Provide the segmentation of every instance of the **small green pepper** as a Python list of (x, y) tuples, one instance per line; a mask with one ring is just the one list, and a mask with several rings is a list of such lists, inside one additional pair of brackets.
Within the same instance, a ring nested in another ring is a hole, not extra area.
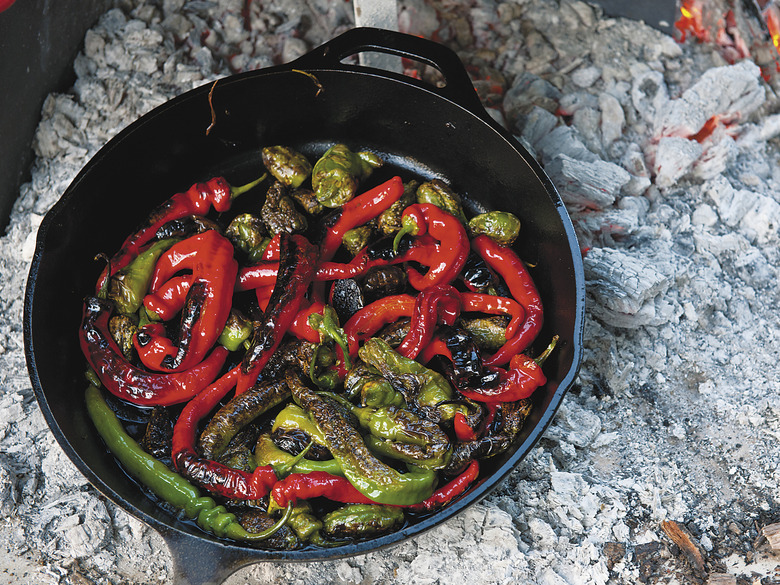
[(306, 181), (312, 171), (312, 166), (305, 156), (290, 148), (285, 146), (270, 146), (262, 149), (262, 157), (264, 165), (275, 178), (286, 186), (297, 188)]
[(246, 253), (249, 261), (255, 263), (262, 260), (264, 252), (271, 240), (266, 234), (263, 222), (257, 217), (249, 213), (244, 213), (238, 215), (233, 219), (225, 230), (225, 234), (234, 246)]
[(97, 387), (91, 384), (86, 390), (85, 399), (88, 414), (108, 449), (122, 464), (125, 470), (158, 496), (174, 507), (183, 511), (186, 517), (196, 520), (200, 527), (221, 537), (252, 542), (267, 540), (287, 523), (292, 513), (292, 506), (289, 506), (280, 520), (270, 528), (259, 533), (248, 532), (237, 522), (234, 514), (228, 513), (225, 507), (217, 504), (211, 497), (201, 497), (199, 490), (183, 477), (173, 472), (169, 468), (146, 452), (129, 436), (116, 416), (106, 403)]
[(152, 280), (155, 266), (159, 257), (175, 243), (179, 241), (178, 237), (156, 241), (142, 252), (126, 266), (111, 277), (108, 286), (108, 299), (114, 302), (117, 312), (128, 315), (135, 314), (142, 305), (144, 297), (147, 293)]
[(308, 323), (320, 336), (320, 345), (332, 341), (341, 347), (344, 359), (344, 366), (347, 370), (351, 368), (351, 361), (349, 355), (349, 345), (344, 330), (340, 325), (338, 315), (333, 307), (329, 305), (325, 305), (321, 313), (312, 313), (308, 318)]
[(404, 193), (400, 199), (394, 203), (377, 218), (377, 226), (380, 232), (386, 236), (394, 234), (401, 229), (402, 215), (404, 209), (416, 201), (416, 191), (419, 185), (417, 181), (413, 180), (404, 184)]
[(369, 242), (374, 231), (372, 226), (368, 224), (363, 225), (347, 231), (342, 238), (342, 244), (352, 256), (357, 255)]
[(497, 315), (493, 316), (462, 319), (461, 323), (463, 327), (471, 336), (478, 347), (487, 351), (496, 351), (502, 347), (506, 342), (506, 330), (508, 323), (508, 317)]
[(360, 405), (377, 408), (387, 406), (404, 406), (405, 402), (402, 394), (394, 389), (390, 383), (383, 377), (376, 368), (359, 360), (355, 367), (349, 370), (344, 380), (344, 391), (351, 401), (360, 396)]
[(218, 340), (220, 344), (230, 351), (237, 351), (242, 345), (253, 334), (253, 322), (245, 317), (241, 312), (234, 308), (231, 308), (230, 314), (223, 330)]
[(417, 203), (430, 203), (449, 213), (459, 219), (464, 224), (468, 223), (463, 210), (460, 196), (456, 193), (445, 183), (439, 179), (435, 179), (432, 181), (424, 183), (419, 186), (416, 193)]
[(520, 232), (521, 224), (519, 218), (510, 212), (500, 211), (491, 211), (473, 217), (468, 223), (468, 228), (472, 238), (482, 234), (489, 236), (499, 244), (506, 246), (511, 245), (517, 238)]
[(457, 411), (457, 407), (447, 402), (453, 398), (453, 391), (446, 379), (439, 373), (429, 369), (418, 362), (400, 355), (380, 338), (371, 338), (360, 348), (358, 354), (362, 360), (373, 366), (397, 389), (403, 394), (407, 404), (414, 403), (427, 407), (436, 408), (443, 420), (451, 420)]
[(322, 530), (325, 535), (336, 537), (362, 537), (371, 536), (391, 531), (402, 525), (404, 521), (404, 513), (401, 508), (393, 506), (362, 504), (349, 504), (332, 511), (324, 516), (322, 522)]
[(294, 202), (286, 192), (286, 188), (279, 182), (275, 182), (267, 191), (265, 200), (260, 213), (261, 218), (270, 234), (276, 235), (282, 232), (293, 233), (303, 232), (309, 227), (306, 217), (296, 209)]
[(345, 144), (335, 144), (315, 163), (312, 174), (312, 186), (319, 202), (323, 205), (331, 208), (340, 207), (353, 198), (356, 194), (359, 182), (369, 177), (374, 169), (382, 166), (383, 160), (371, 152), (352, 152)]

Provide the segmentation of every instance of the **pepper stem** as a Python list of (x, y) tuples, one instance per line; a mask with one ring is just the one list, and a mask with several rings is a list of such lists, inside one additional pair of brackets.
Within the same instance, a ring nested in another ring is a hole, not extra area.
[(544, 351), (536, 358), (534, 360), (537, 364), (541, 366), (546, 360), (552, 352), (556, 346), (556, 345), (559, 340), (559, 336), (555, 335), (552, 339), (550, 343)]
[(234, 199), (253, 188), (266, 179), (268, 173), (264, 173), (262, 176), (247, 184), (235, 187), (231, 185), (231, 199)]
[(407, 221), (407, 217), (404, 217), (402, 221), (402, 226), (396, 235), (393, 241), (393, 252), (397, 254), (401, 239), (406, 235), (409, 234), (415, 235), (419, 228), (413, 220)]
[(288, 461), (275, 467), (274, 470), (278, 477), (283, 478), (290, 474), (295, 466), (301, 461), (310, 450), (314, 443), (310, 440), (306, 447), (298, 454)]
[(268, 539), (281, 529), (288, 522), (292, 515), (293, 510), (293, 506), (292, 502), (289, 502), (282, 518), (266, 530), (257, 533), (251, 532), (247, 532), (244, 536), (244, 540), (249, 541), (260, 541)]

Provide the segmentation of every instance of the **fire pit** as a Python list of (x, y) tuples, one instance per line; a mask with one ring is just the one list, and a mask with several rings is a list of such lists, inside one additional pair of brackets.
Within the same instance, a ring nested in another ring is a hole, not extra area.
[[(263, 564), (243, 570), (226, 581), (230, 585), (249, 582), (497, 583), (769, 583), (777, 580), (778, 460), (777, 436), (780, 432), (778, 270), (780, 100), (776, 96), (775, 2), (709, 0), (675, 6), (674, 36), (636, 21), (615, 17), (615, 8), (571, 0), (454, 3), (418, 0), (399, 4), (399, 30), (439, 41), (455, 49), (468, 68), (483, 105), (524, 144), (552, 178), (573, 219), (585, 262), (588, 309), (584, 363), (578, 380), (540, 444), (491, 496), (441, 527), (388, 550), (344, 560), (294, 565)], [(104, 14), (86, 36), (72, 89), (46, 100), (34, 142), (36, 157), (30, 181), (22, 186), (0, 249), (4, 278), (1, 288), (0, 507), (8, 529), (2, 531), (0, 561), (10, 583), (161, 583), (171, 578), (170, 557), (156, 534), (97, 496), (58, 448), (34, 403), (21, 348), (21, 299), (38, 223), (83, 165), (119, 129), (172, 96), (230, 73), (287, 62), (353, 25), (350, 3), (163, 0), (157, 3), (125, 2)], [(436, 82), (434, 70), (405, 62), (408, 73)]]

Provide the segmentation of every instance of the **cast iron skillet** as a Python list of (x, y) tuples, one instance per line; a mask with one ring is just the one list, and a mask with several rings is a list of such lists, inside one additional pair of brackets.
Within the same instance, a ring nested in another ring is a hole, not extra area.
[[(218, 584), (241, 566), (262, 561), (303, 561), (339, 558), (387, 547), (434, 527), (484, 497), (516, 466), (543, 434), (579, 368), (584, 306), (584, 282), (580, 253), (569, 218), (553, 186), (532, 157), (484, 111), (459, 58), (451, 51), (433, 42), (380, 29), (352, 29), (292, 63), (219, 80), (212, 92), (216, 123), (210, 132), (209, 85), (185, 93), (144, 116), (107, 143), (80, 173), (41, 224), (25, 297), (25, 349), (31, 380), (43, 414), (64, 451), (99, 492), (161, 533), (172, 550), (177, 583)], [(489, 474), (460, 500), (420, 522), (378, 539), (331, 548), (284, 552), (260, 550), (219, 539), (159, 508), (126, 476), (102, 445), (86, 414), (83, 398), (85, 362), (77, 340), (83, 297), (90, 293), (102, 266), (93, 260), (98, 252), (112, 253), (155, 205), (194, 182), (222, 174), (234, 185), (250, 180), (263, 171), (258, 151), (265, 145), (286, 144), (313, 156), (337, 141), (377, 152), (389, 162), (386, 173), (445, 178), (464, 198), (467, 210), (503, 209), (513, 211), (524, 223), (517, 249), (530, 265), (545, 306), (545, 325), (538, 342), (544, 346), (554, 333), (562, 337), (559, 347), (544, 367), (549, 382), (534, 395), (537, 404), (512, 449), (482, 467)], [(402, 75), (343, 63), (349, 57), (368, 50), (389, 53), (428, 63), (443, 73), (447, 85), (435, 88)], [(301, 71), (313, 74), (323, 89), (318, 93), (315, 81)]]

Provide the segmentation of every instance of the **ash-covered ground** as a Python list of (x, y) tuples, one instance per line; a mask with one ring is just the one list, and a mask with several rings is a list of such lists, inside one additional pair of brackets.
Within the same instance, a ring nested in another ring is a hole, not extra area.
[[(539, 445), (493, 495), (439, 528), (389, 550), (344, 560), (297, 565), (267, 564), (240, 570), (226, 583), (522, 583), (586, 585), (649, 583), (780, 583), (780, 563), (760, 531), (780, 519), (780, 397), (778, 247), (780, 221), (779, 104), (772, 70), (761, 70), (749, 59), (729, 65), (714, 45), (682, 44), (638, 22), (606, 18), (587, 4), (571, 0), (402, 1), (398, 28), (443, 42), (459, 52), (486, 106), (537, 156), (563, 196), (580, 237), (589, 287), (584, 361), (580, 377)], [(86, 35), (84, 49), (74, 63), (77, 79), (71, 91), (47, 99), (34, 146), (37, 156), (30, 182), (22, 187), (7, 233), (0, 242), (0, 583), (156, 584), (170, 579), (171, 560), (160, 536), (98, 496), (63, 454), (44, 423), (31, 389), (23, 356), (22, 297), (38, 224), (80, 169), (101, 146), (127, 124), (172, 96), (230, 73), (289, 61), (353, 25), (352, 4), (341, 0), (213, 0), (122, 0)]]

